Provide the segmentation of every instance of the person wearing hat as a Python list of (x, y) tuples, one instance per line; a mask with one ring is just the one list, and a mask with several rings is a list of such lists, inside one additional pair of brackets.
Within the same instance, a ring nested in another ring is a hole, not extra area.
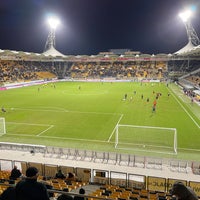
[(23, 180), (17, 183), (16, 188), (16, 199), (19, 200), (49, 200), (49, 197), (46, 186), (42, 183), (41, 182), (37, 182), (38, 174), (39, 176), (38, 169), (35, 167), (28, 167), (26, 171), (26, 176), (25, 180)]
[[(75, 195), (74, 200), (84, 200), (85, 199), (84, 196), (76, 196)], [(85, 189), (81, 188), (79, 190), (79, 194), (82, 195), (86, 194), (85, 193)]]

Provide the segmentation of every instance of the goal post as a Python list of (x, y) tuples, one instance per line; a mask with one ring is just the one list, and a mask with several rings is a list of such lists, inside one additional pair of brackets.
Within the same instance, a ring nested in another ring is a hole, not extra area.
[(6, 129), (5, 122), (5, 118), (1, 117), (0, 118), (0, 136), (6, 134)]
[(122, 124), (117, 124), (115, 128), (115, 148), (119, 149), (130, 150), (134, 150), (152, 152), (160, 153), (173, 154), (177, 154), (177, 132), (176, 128), (159, 127), (145, 126), (128, 125)]

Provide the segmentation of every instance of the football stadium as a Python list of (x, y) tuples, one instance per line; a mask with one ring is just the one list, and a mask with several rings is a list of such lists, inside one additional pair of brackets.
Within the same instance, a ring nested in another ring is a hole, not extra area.
[[(183, 13), (182, 17), (187, 32), (188, 42), (183, 48), (169, 54), (146, 54), (130, 49), (111, 49), (96, 55), (64, 55), (56, 49), (55, 40), (55, 34), (58, 21), (54, 19), (49, 20), (50, 30), (47, 38), (44, 53), (37, 53), (0, 49), (0, 104), (1, 108), (0, 117), (0, 183), (0, 195), (13, 183), (9, 178), (11, 169), (16, 165), (24, 175), (27, 167), (34, 166), (39, 169), (39, 179), (46, 178), (50, 184), (53, 191), (51, 199), (57, 199), (60, 193), (65, 194), (77, 195), (80, 188), (85, 188), (86, 194), (79, 195), (91, 199), (117, 199), (122, 200), (173, 199), (170, 189), (175, 181), (182, 181), (185, 186), (190, 186), (200, 197), (200, 156), (200, 66), (200, 44), (198, 36), (188, 18), (188, 13)], [(54, 177), (59, 168), (66, 174), (73, 172), (77, 178), (70, 183), (65, 180)], [(13, 182), (18, 183), (19, 178)]]

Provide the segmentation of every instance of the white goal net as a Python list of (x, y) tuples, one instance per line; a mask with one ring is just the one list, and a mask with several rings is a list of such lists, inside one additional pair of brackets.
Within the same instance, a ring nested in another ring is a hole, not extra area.
[(156, 127), (146, 126), (142, 126), (128, 125), (118, 124), (115, 129), (115, 148), (119, 149), (130, 150), (134, 150), (150, 152), (162, 153), (171, 154), (177, 154), (177, 132), (175, 128)]
[(0, 136), (4, 134), (6, 134), (6, 129), (5, 122), (5, 118), (2, 118), (1, 116), (0, 121)]

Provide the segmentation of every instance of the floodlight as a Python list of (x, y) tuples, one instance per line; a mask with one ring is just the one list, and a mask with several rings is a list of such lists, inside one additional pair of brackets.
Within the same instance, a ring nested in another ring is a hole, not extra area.
[(46, 51), (52, 48), (55, 48), (55, 34), (57, 26), (60, 24), (60, 20), (56, 17), (54, 16), (50, 16), (47, 21), (48, 21), (49, 25), (50, 25), (50, 29), (47, 40), (45, 46), (45, 51)]
[(59, 19), (55, 17), (50, 17), (48, 20), (48, 22), (50, 26), (52, 29), (56, 29), (57, 27), (60, 23)]
[(192, 16), (195, 10), (194, 7), (191, 7), (191, 9), (188, 9), (183, 12), (179, 14), (179, 16), (182, 20), (185, 26), (187, 32), (188, 40), (188, 45), (191, 46), (191, 45), (195, 46), (199, 45), (200, 41), (191, 23), (191, 19), (190, 19)]
[(192, 15), (192, 14), (191, 10), (186, 10), (186, 11), (179, 14), (179, 17), (184, 21), (182, 22), (187, 22), (190, 18)]

